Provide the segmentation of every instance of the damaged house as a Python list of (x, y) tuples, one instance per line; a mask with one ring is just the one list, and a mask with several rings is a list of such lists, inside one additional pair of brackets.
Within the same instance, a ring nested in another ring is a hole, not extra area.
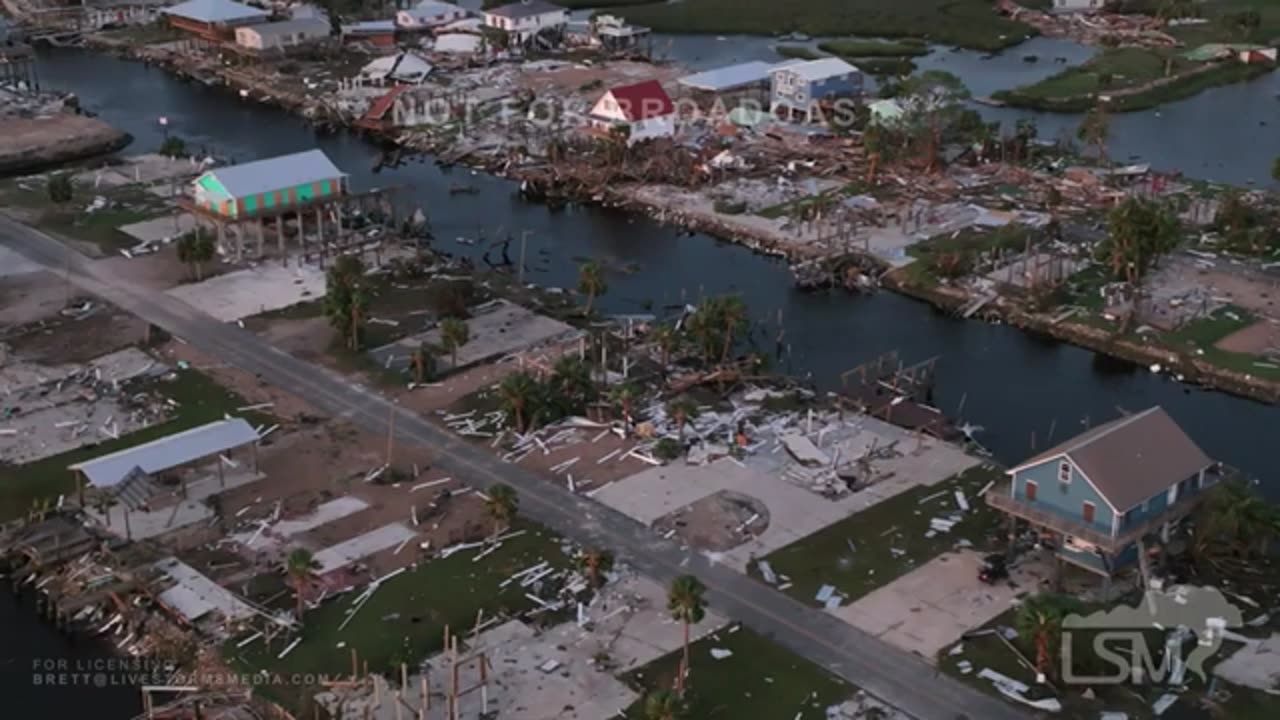
[(985, 494), (988, 504), (1010, 517), (1012, 523), (1026, 522), (1056, 549), (1056, 558), (1109, 579), (1137, 564), (1141, 542), (1149, 535), (1158, 535), (1167, 541), (1172, 526), (1190, 513), (1202, 498), (1204, 490), (1220, 481), (1220, 470), (1163, 409), (1158, 406), (1102, 424), (1033, 457), (1008, 471), (1010, 482)]

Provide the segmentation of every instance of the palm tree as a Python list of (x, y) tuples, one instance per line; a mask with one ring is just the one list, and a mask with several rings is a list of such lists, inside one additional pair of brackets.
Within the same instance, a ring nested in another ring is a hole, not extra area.
[(614, 388), (611, 394), (612, 400), (621, 406), (622, 411), (625, 424), (629, 427), (631, 423), (632, 411), (633, 403), (637, 395), (636, 389), (630, 383), (625, 383)]
[(358, 351), (361, 325), (364, 312), (367, 306), (368, 299), (363, 286), (365, 270), (363, 263), (358, 257), (347, 255), (339, 258), (329, 269), (326, 278), (325, 310), (331, 324), (340, 334), (349, 349)]
[(536, 380), (526, 372), (520, 371), (507, 376), (500, 384), (498, 390), (505, 410), (509, 418), (513, 422), (518, 433), (524, 433), (529, 411), (539, 391), (539, 386)]
[(1280, 510), (1266, 501), (1243, 481), (1229, 481), (1212, 488), (1197, 511), (1195, 550), (1198, 557), (1209, 557), (1214, 546), (1220, 544), (1230, 549), (1232, 555), (1246, 559), (1258, 555), (1265, 555), (1271, 545), (1280, 535)]
[(669, 403), (667, 409), (669, 415), (673, 418), (677, 425), (679, 441), (683, 443), (685, 427), (689, 419), (696, 416), (697, 412), (697, 406), (687, 398), (682, 397), (674, 400)]
[(608, 551), (595, 549), (586, 551), (579, 555), (578, 560), (579, 569), (586, 577), (591, 587), (597, 589), (603, 586), (604, 575), (611, 571), (614, 565), (614, 555)]
[(647, 695), (644, 702), (644, 720), (684, 720), (689, 717), (689, 711), (687, 705), (679, 695), (669, 690), (658, 690)]
[(683, 657), (676, 685), (677, 692), (683, 697), (685, 685), (685, 677), (689, 670), (689, 646), (691, 625), (701, 622), (705, 615), (705, 586), (693, 575), (682, 575), (674, 580), (669, 590), (667, 607), (673, 619), (683, 624)]
[(588, 404), (595, 400), (597, 391), (591, 376), (591, 368), (581, 359), (571, 356), (563, 356), (555, 362), (550, 380), (550, 388), (554, 397), (553, 402), (557, 403), (561, 412), (566, 415), (584, 412)]
[(595, 299), (607, 292), (608, 287), (602, 266), (597, 261), (588, 261), (579, 267), (578, 290), (586, 295), (587, 301), (584, 311), (584, 315), (590, 316)]
[(198, 229), (182, 236), (177, 243), (177, 252), (179, 260), (193, 269), (196, 280), (201, 280), (203, 264), (213, 259), (216, 251), (216, 243), (212, 235), (202, 229)]
[(465, 320), (458, 318), (450, 317), (443, 320), (440, 325), (441, 341), (445, 349), (451, 353), (451, 368), (456, 369), (457, 365), (457, 355), (458, 349), (469, 341), (469, 327)]
[(664, 323), (654, 328), (651, 334), (653, 340), (660, 350), (662, 370), (664, 374), (670, 362), (671, 356), (679, 344), (680, 334), (673, 325)]
[(1100, 160), (1105, 160), (1107, 156), (1106, 146), (1109, 138), (1110, 128), (1110, 122), (1105, 108), (1101, 104), (1088, 111), (1077, 130), (1077, 137), (1083, 142), (1094, 147)]
[(721, 299), (719, 315), (724, 328), (724, 343), (721, 355), (721, 364), (727, 361), (737, 334), (747, 324), (747, 311), (745, 303), (740, 296), (730, 295)]
[(506, 484), (496, 484), (489, 489), (487, 495), (486, 506), (490, 515), (495, 521), (495, 537), (515, 519), (518, 510), (519, 499), (515, 490)]
[(434, 376), (435, 372), (435, 348), (431, 345), (424, 342), (415, 350), (412, 356), (412, 361), (414, 370), (415, 384), (423, 384), (428, 378)]
[(1077, 604), (1072, 598), (1049, 594), (1041, 594), (1025, 599), (1019, 608), (1016, 620), (1017, 628), (1022, 637), (1030, 638), (1035, 645), (1037, 671), (1049, 677), (1054, 675), (1054, 661), (1061, 643), (1062, 623), (1066, 616), (1077, 609)]
[(309, 550), (300, 548), (291, 552), (286, 558), (285, 569), (295, 592), (297, 618), (301, 623), (304, 612), (304, 591), (319, 565)]
[(49, 199), (56, 205), (60, 206), (70, 201), (74, 195), (74, 191), (70, 176), (65, 174), (58, 174), (50, 177), (46, 184), (46, 188)]

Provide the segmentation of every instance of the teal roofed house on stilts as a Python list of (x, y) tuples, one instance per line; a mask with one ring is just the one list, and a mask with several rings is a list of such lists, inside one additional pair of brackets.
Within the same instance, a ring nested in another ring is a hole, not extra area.
[(208, 171), (196, 179), (194, 187), (194, 203), (207, 212), (224, 218), (238, 220), (261, 215), (274, 215), (319, 201), (330, 200), (347, 192), (347, 176), (338, 169), (320, 149), (302, 152)]
[(343, 236), (343, 204), (358, 199), (350, 195), (347, 176), (320, 150), (316, 149), (207, 171), (195, 179), (188, 193), (176, 201), (179, 206), (194, 215), (199, 223), (210, 225), (217, 235), (218, 246), (226, 253), (233, 253), (240, 260), (246, 246), (256, 246), (258, 257), (264, 254), (267, 221), (272, 221), (279, 251), (283, 256), (287, 234), (298, 238), (306, 255), (309, 237), (320, 241), (312, 246), (323, 255), (326, 241)]

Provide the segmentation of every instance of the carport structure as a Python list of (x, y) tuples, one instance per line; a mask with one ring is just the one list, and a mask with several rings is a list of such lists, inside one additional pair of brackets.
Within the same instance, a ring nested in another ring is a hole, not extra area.
[(219, 487), (226, 487), (225, 465), (237, 466), (231, 455), (237, 450), (248, 447), (252, 471), (257, 474), (257, 443), (260, 434), (243, 418), (227, 418), (69, 466), (76, 477), (81, 506), (85, 508), (84, 491), (90, 485), (123, 506), (126, 537), (133, 539), (129, 520), (131, 512), (146, 508), (152, 499), (166, 492), (163, 480), (177, 480), (181, 498), (187, 498), (187, 472), (215, 457)]

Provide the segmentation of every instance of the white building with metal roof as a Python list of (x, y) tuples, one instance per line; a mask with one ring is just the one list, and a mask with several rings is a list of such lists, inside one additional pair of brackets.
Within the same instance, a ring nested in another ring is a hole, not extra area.
[(742, 89), (757, 85), (768, 86), (772, 71), (806, 61), (793, 59), (775, 63), (753, 61), (717, 68), (685, 76), (677, 80), (678, 85), (691, 90), (719, 93)]
[(286, 21), (254, 25), (236, 28), (235, 35), (237, 45), (255, 51), (264, 51), (281, 50), (322, 41), (328, 37), (331, 29), (328, 21), (320, 18), (304, 18)]
[(113, 488), (140, 472), (151, 476), (257, 442), (259, 435), (249, 423), (241, 418), (229, 418), (193, 428), (140, 445), (69, 466), (70, 470), (77, 473), (93, 486), (99, 488)]
[(172, 26), (212, 39), (230, 35), (233, 28), (263, 22), (269, 19), (271, 15), (269, 11), (228, 0), (189, 0), (161, 10), (161, 14), (167, 18)]

